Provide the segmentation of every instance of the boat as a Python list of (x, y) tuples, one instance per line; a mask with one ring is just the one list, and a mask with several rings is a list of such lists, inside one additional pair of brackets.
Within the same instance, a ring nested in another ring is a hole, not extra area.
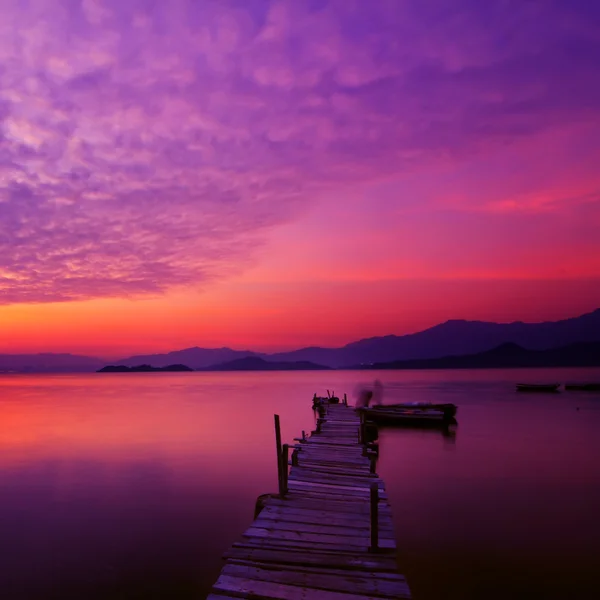
[(386, 405), (379, 405), (356, 409), (364, 414), (367, 419), (379, 424), (389, 424), (423, 426), (445, 427), (452, 424), (456, 424), (455, 416), (457, 411), (456, 405), (452, 404), (440, 404), (417, 402), (412, 403), (406, 403)]
[(564, 389), (571, 391), (600, 391), (600, 383), (587, 383), (583, 384), (566, 384)]
[(516, 384), (517, 391), (524, 392), (557, 392), (561, 384)]

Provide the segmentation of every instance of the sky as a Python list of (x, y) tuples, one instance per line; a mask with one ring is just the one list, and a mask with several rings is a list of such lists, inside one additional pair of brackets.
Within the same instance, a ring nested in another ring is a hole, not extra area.
[(307, 345), (335, 346), (369, 336), (411, 333), (450, 319), (541, 321), (576, 316), (600, 305), (600, 4), (582, 0), (289, 0), (0, 0), (0, 352), (72, 352), (114, 357), (198, 346), (281, 351)]

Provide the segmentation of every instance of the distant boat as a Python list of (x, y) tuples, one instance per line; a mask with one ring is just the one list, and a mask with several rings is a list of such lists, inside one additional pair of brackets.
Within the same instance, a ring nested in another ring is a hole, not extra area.
[(517, 391), (526, 392), (557, 392), (561, 384), (516, 384)]
[(365, 414), (366, 418), (377, 423), (382, 423), (402, 425), (425, 426), (432, 426), (443, 427), (456, 423), (455, 417), (457, 410), (456, 404), (437, 404), (429, 403), (415, 402), (413, 403), (407, 403), (387, 405), (378, 405), (366, 408), (357, 409)]
[(586, 383), (584, 384), (566, 384), (565, 387), (566, 390), (575, 391), (600, 391), (600, 383)]

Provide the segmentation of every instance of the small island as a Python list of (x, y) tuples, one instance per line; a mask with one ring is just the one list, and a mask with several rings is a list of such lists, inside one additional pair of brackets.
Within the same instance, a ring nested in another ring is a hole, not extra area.
[(195, 370), (183, 364), (176, 364), (163, 367), (155, 367), (145, 364), (131, 367), (123, 365), (108, 365), (98, 370), (99, 373), (119, 373), (142, 372), (189, 372)]

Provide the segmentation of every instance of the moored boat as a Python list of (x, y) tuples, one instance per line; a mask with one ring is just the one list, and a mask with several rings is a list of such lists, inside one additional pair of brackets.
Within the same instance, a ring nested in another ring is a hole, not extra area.
[(600, 383), (586, 383), (582, 384), (566, 384), (564, 389), (571, 391), (600, 391)]
[(377, 423), (383, 423), (403, 425), (426, 426), (432, 426), (443, 427), (456, 423), (455, 417), (457, 410), (456, 404), (444, 404), (422, 403), (416, 402), (414, 403), (405, 403), (389, 405), (379, 405), (371, 407), (357, 409), (363, 412), (366, 418)]
[(526, 392), (557, 392), (561, 384), (516, 384), (517, 391)]

